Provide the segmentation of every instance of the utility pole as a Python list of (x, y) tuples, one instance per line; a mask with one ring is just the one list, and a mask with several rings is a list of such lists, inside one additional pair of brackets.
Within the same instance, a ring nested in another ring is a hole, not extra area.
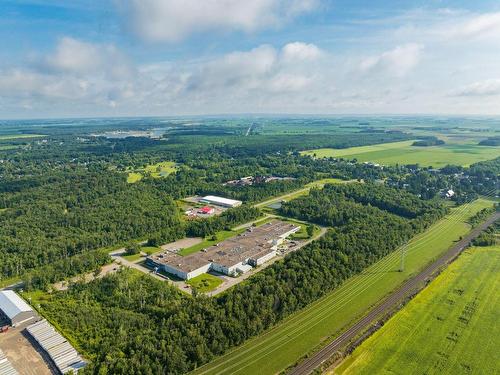
[(404, 271), (405, 261), (406, 250), (407, 248), (408, 242), (407, 242), (402, 246), (401, 250), (401, 254), (400, 265), (399, 271), (402, 272)]

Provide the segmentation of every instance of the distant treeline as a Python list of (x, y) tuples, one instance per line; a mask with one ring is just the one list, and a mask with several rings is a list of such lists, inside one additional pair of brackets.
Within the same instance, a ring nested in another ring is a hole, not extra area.
[(444, 141), (439, 139), (436, 137), (431, 136), (420, 140), (418, 140), (412, 143), (412, 146), (426, 147), (430, 146), (434, 146), (446, 144), (445, 143)]

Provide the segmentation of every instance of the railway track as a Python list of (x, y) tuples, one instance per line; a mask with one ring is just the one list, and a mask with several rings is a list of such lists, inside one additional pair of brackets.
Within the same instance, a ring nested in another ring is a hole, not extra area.
[(435, 272), (458, 256), (463, 250), (475, 238), (485, 229), (500, 218), (500, 213), (497, 212), (481, 225), (475, 228), (465, 237), (459, 241), (444, 254), (436, 260), (427, 266), (417, 275), (407, 281), (392, 293), (384, 300), (373, 308), (362, 318), (323, 348), (312, 356), (306, 359), (287, 373), (290, 375), (306, 375), (311, 373), (352, 340), (368, 329), (373, 322), (385, 313), (389, 312), (393, 309), (405, 298), (418, 290), (424, 282), (430, 278)]

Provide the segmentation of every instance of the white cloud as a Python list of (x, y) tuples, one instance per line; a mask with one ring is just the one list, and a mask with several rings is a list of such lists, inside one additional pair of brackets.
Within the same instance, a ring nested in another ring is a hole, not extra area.
[(282, 56), (285, 61), (302, 60), (315, 60), (320, 57), (323, 53), (316, 45), (312, 44), (308, 44), (300, 42), (293, 42), (285, 45), (282, 49)]
[(500, 12), (495, 12), (491, 13), (487, 13), (476, 15), (468, 15), (462, 18), (459, 18), (445, 28), (440, 29), (440, 33), (446, 38), (452, 38), (456, 39), (467, 38), (489, 38), (500, 39)]
[(63, 37), (59, 41), (54, 52), (46, 57), (42, 63), (42, 67), (58, 72), (77, 75), (94, 74), (106, 74), (115, 77), (129, 76), (133, 73), (133, 69), (127, 58), (113, 45), (105, 44), (93, 44), (69, 37)]
[(459, 89), (452, 92), (452, 96), (493, 96), (500, 95), (500, 79), (491, 79), (483, 81), (475, 82), (471, 84), (464, 86)]
[(120, 3), (131, 23), (134, 30), (144, 39), (155, 42), (174, 42), (179, 41), (194, 33), (209, 31), (235, 31), (252, 32), (265, 28), (277, 26), (302, 13), (310, 11), (317, 5), (317, 0), (176, 0), (122, 0)]
[(423, 48), (422, 44), (410, 43), (404, 45), (398, 46), (392, 50), (388, 51), (376, 56), (372, 56), (365, 59), (361, 62), (360, 67), (362, 71), (371, 73), (386, 72), (398, 76), (402, 76), (406, 74), (418, 64), (421, 58)]

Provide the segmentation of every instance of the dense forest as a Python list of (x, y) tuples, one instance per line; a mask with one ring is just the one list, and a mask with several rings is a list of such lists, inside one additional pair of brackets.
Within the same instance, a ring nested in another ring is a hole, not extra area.
[[(376, 207), (386, 195), (386, 187), (359, 185), (359, 189), (374, 197), (372, 206), (366, 197), (363, 204), (350, 199), (343, 203), (341, 189), (335, 191), (334, 186), (328, 186), (327, 198), (331, 204), (327, 207), (317, 192), (286, 204), (284, 209), (298, 218), (307, 217), (318, 223), (334, 226), (324, 237), (285, 257), (284, 261), (276, 263), (216, 298), (200, 296), (193, 298), (185, 297), (167, 285), (127, 270), (87, 284), (79, 284), (64, 292), (57, 293), (42, 305), (43, 312), (58, 322), (74, 338), (81, 349), (93, 360), (85, 372), (125, 374), (148, 373), (184, 373), (252, 337), (340, 285), (343, 281), (394, 250), (445, 212), (441, 207), (431, 202), (426, 203), (406, 192), (404, 206), (408, 210), (411, 201), (418, 202), (415, 212), (427, 211), (416, 219), (409, 219)], [(320, 212), (321, 216), (309, 217), (312, 210)], [(419, 226), (413, 224), (419, 218), (426, 218)], [(405, 211), (393, 205), (391, 211)]]

